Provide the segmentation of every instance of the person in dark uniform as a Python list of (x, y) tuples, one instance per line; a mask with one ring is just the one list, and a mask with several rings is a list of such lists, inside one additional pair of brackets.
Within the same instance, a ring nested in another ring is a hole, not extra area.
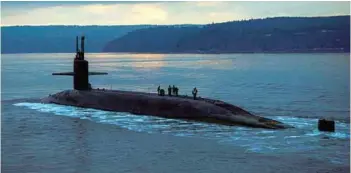
[(175, 95), (176, 95), (175, 92), (176, 89), (174, 88), (176, 88), (174, 84), (172, 87), (172, 94)]
[(160, 96), (164, 96), (165, 94), (165, 93), (164, 89), (160, 89)]
[(179, 91), (178, 87), (175, 87), (175, 95), (178, 96), (178, 91)]
[(157, 89), (158, 95), (160, 95), (160, 84)]
[(196, 96), (198, 92), (197, 88), (195, 87), (192, 92), (194, 100), (196, 100)]
[(170, 85), (169, 84), (168, 91), (168, 95), (171, 96), (172, 94), (171, 93), (172, 89)]

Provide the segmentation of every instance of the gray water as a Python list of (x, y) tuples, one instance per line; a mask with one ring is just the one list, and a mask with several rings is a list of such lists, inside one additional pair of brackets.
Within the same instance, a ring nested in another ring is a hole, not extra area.
[[(275, 119), (297, 127), (292, 129), (274, 131), (270, 130), (218, 125), (135, 115), (49, 104), (42, 104), (34, 100), (72, 87), (72, 78), (63, 76), (51, 76), (52, 72), (72, 71), (73, 54), (2, 54), (1, 60), (2, 66), (2, 171), (7, 172), (348, 172), (350, 168), (349, 164), (350, 146), (349, 105), (350, 54), (274, 54), (184, 55), (128, 54), (87, 54), (90, 70), (108, 72), (108, 76), (92, 76), (90, 80), (93, 87), (155, 92), (158, 85), (165, 88), (169, 85), (177, 85), (180, 89), (180, 93), (190, 95), (193, 87), (197, 86), (200, 96), (218, 99), (237, 105), (255, 114)], [(336, 120), (336, 133), (317, 132), (317, 119), (324, 117)], [(25, 98), (35, 98), (31, 102)]]

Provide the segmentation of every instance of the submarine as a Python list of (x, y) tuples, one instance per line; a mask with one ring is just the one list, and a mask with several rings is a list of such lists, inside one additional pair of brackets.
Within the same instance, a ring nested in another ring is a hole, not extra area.
[(51, 73), (54, 75), (73, 76), (73, 89), (65, 90), (48, 96), (41, 99), (41, 103), (46, 103), (96, 109), (108, 111), (121, 112), (126, 112), (137, 115), (141, 115), (154, 116), (173, 119), (182, 119), (190, 121), (195, 121), (234, 126), (238, 125), (251, 127), (271, 129), (282, 129), (291, 128), (291, 126), (275, 120), (255, 115), (239, 107), (223, 101), (199, 97), (195, 99), (192, 97), (179, 95), (179, 96), (160, 95), (156, 93), (150, 93), (118, 90), (98, 89), (94, 89), (89, 82), (89, 75), (107, 75), (107, 73), (101, 72), (89, 72), (89, 64), (84, 55), (84, 36), (81, 37), (81, 50), (78, 49), (78, 35), (76, 38), (76, 54), (73, 63), (73, 72), (69, 72)]

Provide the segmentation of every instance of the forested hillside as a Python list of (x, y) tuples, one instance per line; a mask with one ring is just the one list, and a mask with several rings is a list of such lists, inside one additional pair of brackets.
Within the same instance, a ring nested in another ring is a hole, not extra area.
[(75, 36), (80, 35), (86, 35), (86, 52), (112, 52), (185, 53), (225, 53), (248, 52), (350, 52), (350, 16), (336, 16), (334, 17), (315, 17), (311, 18), (295, 17), (282, 17), (228, 22), (215, 24), (201, 25), (171, 25), (167, 26), (145, 25), (115, 26), (21, 26), (1, 27), (1, 53), (50, 53), (71, 52), (75, 52)]
[(129, 33), (108, 43), (103, 50), (106, 52), (144, 52), (167, 53), (224, 53), (247, 52), (350, 52), (350, 16), (335, 16), (333, 17), (281, 17), (228, 22), (222, 23), (205, 25), (201, 27), (197, 26), (176, 27), (170, 26), (164, 26), (140, 29)]
[(136, 29), (145, 28), (150, 26), (144, 25), (136, 25), (134, 26), (21, 26), (1, 27), (1, 53), (50, 53), (73, 52), (75, 51), (75, 36), (85, 35), (87, 44), (86, 45), (86, 52), (101, 52), (106, 43), (127, 33)]

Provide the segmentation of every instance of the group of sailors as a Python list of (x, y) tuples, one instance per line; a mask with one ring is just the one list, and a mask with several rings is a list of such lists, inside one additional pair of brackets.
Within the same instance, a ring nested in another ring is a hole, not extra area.
[[(178, 96), (179, 88), (174, 85), (173, 86), (169, 85), (168, 90), (168, 96), (170, 96), (175, 95), (173, 96)], [(159, 96), (165, 96), (165, 91), (163, 88), (162, 90), (160, 86), (158, 86), (157, 91)], [(196, 87), (195, 87), (192, 92), (193, 98), (195, 101), (198, 91)]]

